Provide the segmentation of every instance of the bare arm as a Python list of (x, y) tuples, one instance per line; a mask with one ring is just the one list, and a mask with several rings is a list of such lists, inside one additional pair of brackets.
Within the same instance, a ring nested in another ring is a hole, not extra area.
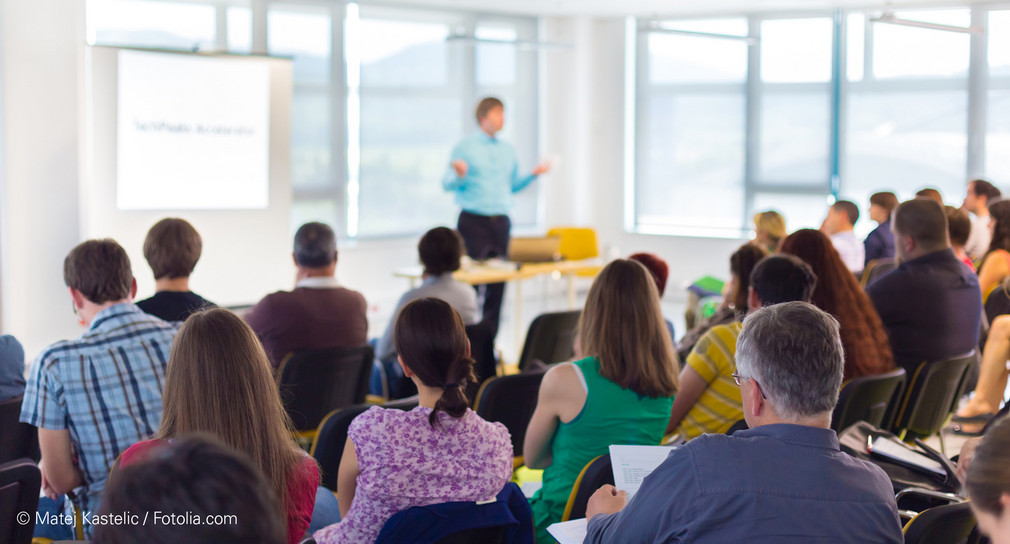
[(560, 422), (568, 422), (576, 417), (585, 403), (586, 393), (572, 365), (562, 364), (552, 368), (545, 374), (539, 390), (537, 405), (526, 432), (523, 449), (524, 463), (528, 468), (541, 469), (550, 466), (552, 461), (551, 443), (556, 430)]
[(356, 479), (360, 472), (357, 459), (354, 445), (350, 437), (346, 441), (338, 471), (337, 486), (338, 495), (337, 495), (339, 507), (342, 519), (346, 518), (351, 506), (356, 490)]
[(666, 431), (666, 434), (674, 433), (680, 425), (683, 419), (690, 411), (694, 406), (707, 388), (709, 384), (696, 370), (686, 364), (684, 368), (681, 372), (679, 379), (680, 387), (675, 397), (671, 412), (671, 418)]
[(979, 271), (979, 285), (984, 296), (987, 289), (993, 285), (1003, 280), (1010, 272), (1005, 256), (1001, 253), (993, 252), (986, 257)]
[(38, 435), (42, 460), (39, 465), (43, 476), (43, 489), (50, 498), (54, 498), (58, 495), (65, 494), (84, 483), (83, 476), (73, 457), (72, 444), (69, 431), (65, 429), (54, 430), (39, 428)]

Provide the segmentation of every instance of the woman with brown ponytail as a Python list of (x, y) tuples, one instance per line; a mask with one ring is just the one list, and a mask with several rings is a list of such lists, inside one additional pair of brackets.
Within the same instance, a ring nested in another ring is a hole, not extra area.
[(446, 302), (432, 298), (423, 298), (410, 303), (400, 310), (395, 326), (395, 341), (404, 375), (414, 381), (419, 393), (419, 406), (410, 412), (373, 407), (352, 421), (338, 475), (338, 497), (342, 521), (315, 532), (314, 538), (321, 544), (374, 542), (384, 523), (395, 513), (411, 507), (457, 501), (476, 501), (493, 499), (509, 481), (512, 471), (512, 449), (510, 435), (502, 424), (486, 422), (468, 408), (464, 387), (475, 379), (469, 345), (461, 318)]

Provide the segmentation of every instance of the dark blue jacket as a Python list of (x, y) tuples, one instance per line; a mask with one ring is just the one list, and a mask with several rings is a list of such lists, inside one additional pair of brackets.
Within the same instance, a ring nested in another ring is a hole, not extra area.
[(868, 265), (871, 260), (893, 258), (895, 254), (895, 249), (893, 232), (890, 229), (890, 221), (885, 221), (877, 226), (867, 237), (864, 242), (865, 258), (865, 264)]

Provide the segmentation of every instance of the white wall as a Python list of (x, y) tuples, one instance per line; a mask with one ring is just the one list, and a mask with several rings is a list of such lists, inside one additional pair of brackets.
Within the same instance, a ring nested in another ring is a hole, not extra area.
[(3, 257), (0, 267), (4, 332), (15, 334), (25, 346), (28, 358), (52, 341), (80, 334), (62, 278), (62, 263), (67, 252), (80, 241), (79, 182), (81, 169), (82, 107), (83, 101), (81, 64), (84, 39), (83, 2), (60, 0), (4, 0), (0, 5), (0, 37), (2, 41), (3, 93), (4, 171), (5, 197), (0, 205)]

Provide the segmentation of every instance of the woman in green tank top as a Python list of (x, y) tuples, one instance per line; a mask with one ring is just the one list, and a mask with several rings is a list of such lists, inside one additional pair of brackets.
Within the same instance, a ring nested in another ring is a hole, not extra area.
[(607, 453), (611, 444), (660, 444), (669, 421), (674, 394), (677, 389), (678, 364), (661, 311), (658, 293), (650, 273), (638, 262), (618, 259), (607, 265), (592, 284), (579, 325), (578, 338), (586, 358), (575, 362), (556, 365), (545, 374), (538, 395), (538, 403), (527, 430), (523, 450), (526, 467), (544, 469), (543, 486), (530, 500), (539, 543), (553, 542), (546, 530), (550, 524), (560, 521), (574, 482), (584, 466), (595, 457)]

